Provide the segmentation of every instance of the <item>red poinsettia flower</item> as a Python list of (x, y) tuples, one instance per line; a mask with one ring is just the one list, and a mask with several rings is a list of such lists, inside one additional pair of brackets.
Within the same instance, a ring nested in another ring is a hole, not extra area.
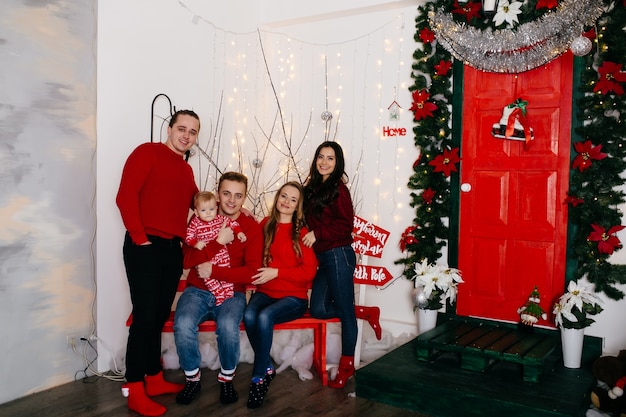
[(434, 66), (436, 75), (443, 76), (447, 75), (452, 66), (452, 62), (451, 61), (447, 61), (441, 60), (438, 64)]
[[(596, 28), (592, 27), (587, 31), (582, 33), (582, 35), (592, 41), (596, 38), (596, 34), (595, 29)], [(625, 1), (626, 3), (626, 0), (624, 0)]]
[(574, 147), (576, 151), (579, 155), (574, 158), (573, 165), (573, 169), (578, 168), (581, 173), (592, 165), (592, 160), (600, 160), (606, 158), (607, 154), (601, 152), (602, 146), (601, 144), (596, 146), (594, 146), (590, 140), (583, 142), (578, 142), (574, 143)]
[(539, 10), (543, 8), (552, 9), (556, 8), (558, 4), (558, 0), (538, 0), (537, 4), (536, 5), (536, 10)]
[(430, 94), (424, 89), (419, 91), (415, 91), (412, 93), (413, 101), (410, 111), (414, 111), (414, 118), (416, 122), (426, 117), (433, 117), (432, 111), (439, 109), (434, 103), (428, 101)]
[(573, 205), (571, 206), (575, 207), (580, 204), (584, 203), (584, 200), (581, 199), (575, 196), (571, 196), (571, 195), (565, 199), (565, 203), (568, 204)]
[(412, 166), (414, 170), (417, 166), (418, 166), (421, 160), (422, 156), (421, 151), (419, 155), (417, 158), (414, 162)]
[(425, 190), (424, 190), (422, 194), (422, 198), (425, 204), (431, 204), (433, 199), (435, 195), (436, 194), (434, 190), (433, 191), (430, 187)]
[(596, 224), (592, 224), (593, 231), (588, 235), (587, 240), (592, 241), (598, 242), (598, 249), (599, 253), (612, 254), (616, 248), (621, 248), (622, 246), (620, 240), (615, 235), (618, 231), (623, 230), (626, 226), (618, 225), (620, 226), (612, 226), (609, 230), (605, 232), (605, 228), (600, 226)]
[(417, 226), (408, 226), (402, 234), (401, 238), (399, 242), (399, 247), (403, 253), (406, 249), (407, 245), (411, 244), (415, 244), (419, 242), (418, 241), (413, 234), (413, 231), (416, 230)]
[(594, 89), (594, 93), (599, 91), (603, 94), (607, 94), (612, 91), (618, 95), (624, 95), (624, 89), (620, 83), (626, 82), (626, 72), (621, 72), (622, 65), (613, 62), (605, 61), (598, 69), (599, 79)]
[(424, 27), (419, 33), (419, 37), (422, 42), (425, 43), (431, 43), (435, 38), (435, 33), (427, 27)]
[(437, 156), (432, 160), (428, 164), (435, 167), (434, 172), (443, 172), (446, 177), (450, 176), (452, 171), (458, 172), (456, 165), (460, 161), (460, 157), (458, 156), (459, 148), (457, 147), (450, 150), (444, 149), (443, 153)]
[(479, 18), (482, 7), (481, 2), (475, 2), (469, 1), (461, 6), (458, 0), (455, 0), (454, 3), (452, 13), (460, 15), (465, 17), (468, 23), (475, 18)]

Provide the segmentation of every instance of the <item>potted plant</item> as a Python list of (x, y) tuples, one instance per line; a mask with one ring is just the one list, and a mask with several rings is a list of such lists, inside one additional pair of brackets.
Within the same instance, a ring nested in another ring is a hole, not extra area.
[(460, 270), (445, 265), (437, 264), (431, 264), (425, 259), (420, 263), (416, 264), (414, 282), (413, 299), (418, 315), (418, 326), (420, 334), (435, 327), (436, 323), (437, 313), (448, 301), (451, 305), (455, 302), (459, 283), (463, 283)]
[(601, 301), (590, 286), (579, 285), (576, 281), (570, 281), (568, 285), (567, 292), (560, 296), (554, 306), (553, 313), (555, 316), (555, 325), (561, 329), (561, 335), (564, 365), (569, 368), (579, 368), (582, 355), (582, 349), (584, 337), (584, 329), (596, 321), (589, 317), (598, 314), (604, 310), (600, 305)]

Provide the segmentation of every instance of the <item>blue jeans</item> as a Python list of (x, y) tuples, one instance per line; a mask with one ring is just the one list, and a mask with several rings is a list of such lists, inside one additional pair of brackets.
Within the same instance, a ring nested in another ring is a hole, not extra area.
[(354, 303), (354, 287), (353, 278), (356, 262), (356, 256), (351, 245), (335, 248), (316, 254), (319, 262), (318, 270), (313, 282), (310, 311), (312, 316), (316, 318), (325, 319), (337, 317), (341, 320), (342, 356), (354, 356), (358, 331), (357, 326)]
[(216, 330), (218, 351), (222, 370), (234, 370), (239, 362), (240, 354), (240, 326), (246, 304), (245, 294), (236, 291), (233, 297), (227, 299), (219, 306), (215, 306), (215, 296), (209, 291), (194, 287), (187, 287), (179, 299), (175, 312), (174, 325), (175, 342), (180, 365), (184, 371), (192, 371), (200, 367), (201, 361), (201, 355), (199, 350), (198, 331), (198, 324), (210, 319), (215, 321), (217, 326)]
[(247, 334), (255, 355), (252, 377), (264, 377), (266, 373), (267, 368), (271, 366), (271, 362), (270, 351), (272, 346), (274, 325), (290, 321), (302, 317), (306, 311), (308, 304), (308, 300), (290, 296), (276, 299), (259, 292), (257, 292), (252, 295), (244, 314), (244, 322)]

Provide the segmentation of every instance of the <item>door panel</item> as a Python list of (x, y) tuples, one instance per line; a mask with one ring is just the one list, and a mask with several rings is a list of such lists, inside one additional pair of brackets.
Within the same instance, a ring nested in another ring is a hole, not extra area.
[[(564, 203), (568, 191), (572, 84), (572, 55), (566, 54), (543, 67), (517, 75), (488, 73), (465, 67), (464, 76), (461, 182), (471, 184), (471, 190), (460, 194), (459, 245), (459, 266), (465, 282), (458, 293), (457, 314), (518, 322), (517, 308), (523, 305), (536, 284), (543, 299), (541, 304), (548, 313), (554, 299), (564, 289), (567, 222), (567, 207)], [(503, 108), (518, 98), (528, 101), (527, 122), (533, 129), (535, 139), (527, 146), (521, 141), (499, 139), (491, 136), (491, 127), (501, 119)], [(545, 326), (552, 322), (540, 322)]]

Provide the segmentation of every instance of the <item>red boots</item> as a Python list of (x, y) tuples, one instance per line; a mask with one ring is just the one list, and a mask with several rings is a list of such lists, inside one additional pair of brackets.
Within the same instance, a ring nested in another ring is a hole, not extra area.
[(124, 395), (128, 397), (128, 408), (144, 416), (159, 416), (163, 414), (167, 411), (166, 407), (150, 399), (149, 396), (156, 396), (164, 394), (177, 393), (183, 389), (185, 385), (165, 381), (162, 371), (154, 375), (145, 377), (145, 381), (131, 382), (124, 384), (122, 388)]
[(380, 314), (380, 309), (377, 307), (367, 307), (355, 305), (356, 318), (366, 320), (374, 330), (377, 339), (380, 340), (382, 336), (382, 331), (379, 320)]
[(328, 386), (332, 388), (343, 388), (349, 378), (353, 375), (355, 371), (354, 364), (354, 356), (341, 356), (338, 368), (337, 374), (334, 380), (328, 380)]
[(128, 408), (144, 416), (160, 416), (166, 412), (166, 407), (160, 404), (155, 402), (148, 397), (146, 393), (143, 380), (138, 382), (131, 382), (123, 385), (123, 391), (128, 393)]
[(145, 391), (148, 396), (156, 396), (160, 395), (167, 394), (177, 393), (181, 391), (185, 388), (185, 384), (179, 384), (166, 381), (163, 376), (163, 372), (161, 371), (155, 375), (147, 375), (145, 378)]
[[(354, 356), (341, 356), (337, 373), (335, 379), (328, 381), (328, 386), (332, 388), (343, 388), (350, 377), (355, 374), (354, 360)], [(373, 329), (378, 340), (380, 340), (382, 336), (382, 331), (379, 320), (380, 314), (380, 309), (377, 307), (368, 307), (355, 305), (355, 310), (356, 318), (366, 320)]]

